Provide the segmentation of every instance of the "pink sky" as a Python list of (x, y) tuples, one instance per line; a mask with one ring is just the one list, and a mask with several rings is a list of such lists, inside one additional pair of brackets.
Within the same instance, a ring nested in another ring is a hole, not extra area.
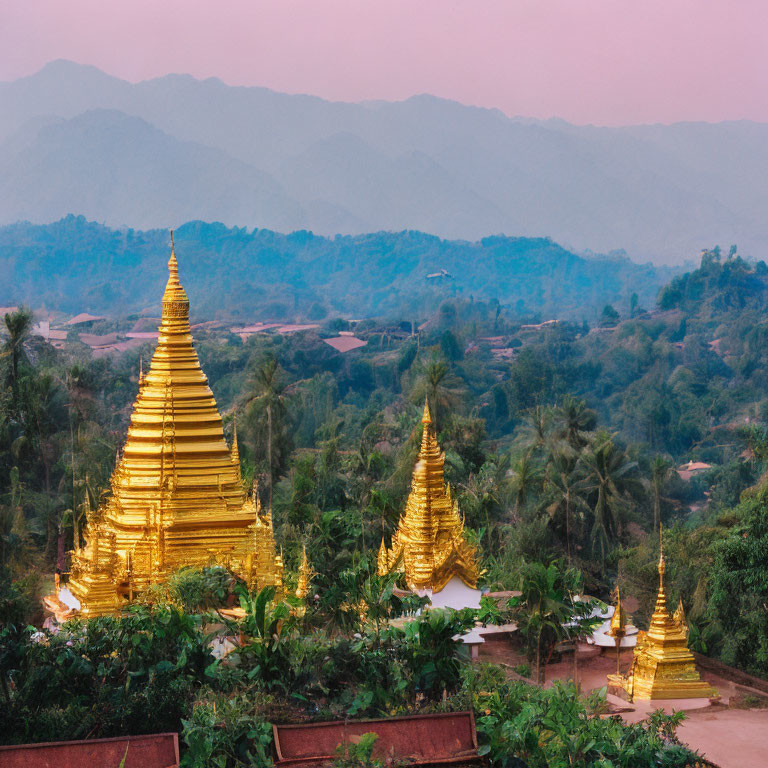
[(134, 81), (174, 72), (219, 77), (229, 84), (266, 86), (280, 91), (308, 93), (339, 100), (398, 99), (425, 92), (471, 104), (499, 108), (509, 114), (543, 118), (557, 116), (579, 123), (615, 124), (749, 118), (768, 122), (768, 0), (430, 0), (0, 0), (0, 79), (7, 80), (30, 74), (52, 59), (63, 58), (94, 65), (110, 73)]

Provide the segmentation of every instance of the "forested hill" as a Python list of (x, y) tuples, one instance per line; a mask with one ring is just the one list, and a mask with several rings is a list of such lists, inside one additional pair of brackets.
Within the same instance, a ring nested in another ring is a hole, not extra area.
[[(177, 254), (196, 317), (253, 320), (321, 319), (336, 314), (358, 317), (385, 316), (416, 321), (430, 315), (445, 298), (456, 297), (497, 300), (518, 318), (556, 318), (593, 321), (606, 304), (613, 304), (622, 314), (636, 292), (641, 306), (653, 307), (659, 289), (676, 273), (673, 268), (639, 265), (624, 257), (586, 258), (568, 251), (548, 239), (493, 237), (478, 242), (452, 241), (413, 231), (324, 238), (305, 231), (285, 235), (266, 230), (249, 231), (213, 223), (191, 222), (176, 231)], [(51, 225), (15, 224), (0, 228), (0, 305), (24, 304), (72, 313), (91, 311), (115, 316), (157, 307), (165, 276), (170, 234), (165, 230), (112, 229), (71, 215)]]

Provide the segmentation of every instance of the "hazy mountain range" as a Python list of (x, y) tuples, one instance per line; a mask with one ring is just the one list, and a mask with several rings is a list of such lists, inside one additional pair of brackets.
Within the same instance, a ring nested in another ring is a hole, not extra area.
[(417, 96), (402, 102), (337, 103), (314, 97), (278, 93), (265, 88), (228, 86), (216, 79), (200, 81), (183, 74), (131, 84), (90, 67), (57, 60), (30, 77), (0, 84), (0, 224), (17, 221), (50, 222), (72, 212), (114, 226), (165, 227), (196, 219), (288, 231), (307, 228), (321, 234), (417, 229), (444, 237), (474, 240), (494, 233), (555, 239), (571, 249), (604, 252), (624, 248), (634, 259), (678, 262), (695, 257), (702, 247), (738, 243), (742, 254), (762, 259), (768, 247), (768, 125), (748, 122), (704, 123), (607, 128), (508, 117), (498, 111), (471, 107), (429, 96)]

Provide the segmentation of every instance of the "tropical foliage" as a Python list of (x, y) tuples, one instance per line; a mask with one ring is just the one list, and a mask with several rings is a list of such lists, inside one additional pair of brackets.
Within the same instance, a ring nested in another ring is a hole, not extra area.
[[(376, 576), (376, 550), (393, 532), (403, 507), (421, 437), (420, 410), (428, 397), (446, 459), (446, 476), (483, 560), (482, 586), (523, 592), (505, 611), (513, 614), (539, 674), (562, 642), (580, 633), (590, 597), (607, 600), (617, 582), (640, 603), (636, 623), (647, 621), (657, 588), (658, 530), (664, 524), (669, 603), (684, 599), (692, 647), (759, 675), (768, 676), (765, 613), (767, 411), (768, 357), (761, 314), (768, 302), (766, 267), (710, 251), (699, 269), (671, 283), (660, 295), (661, 309), (647, 313), (636, 300), (627, 315), (617, 301), (594, 332), (586, 322), (522, 323), (519, 311), (489, 300), (442, 295), (428, 318), (350, 322), (329, 309), (317, 333), (241, 338), (217, 329), (196, 331), (196, 345), (232, 438), (237, 430), (243, 475), (273, 512), (276, 536), (284, 551), (288, 595), (304, 545), (315, 574), (305, 615), (270, 592), (252, 593), (221, 567), (183, 571), (149, 591), (126, 617), (72, 626), (59, 636), (35, 636), (26, 626), (41, 623), (40, 594), (51, 589), (55, 570), (67, 571), (66, 552), (82, 540), (85, 510), (103, 500), (136, 390), (141, 350), (99, 358), (73, 337), (59, 350), (32, 333), (28, 311), (9, 312), (3, 320), (0, 399), (0, 682), (0, 733), (16, 740), (104, 735), (134, 731), (151, 716), (159, 729), (184, 729), (189, 765), (245, 765), (262, 760), (270, 745), (261, 724), (282, 718), (359, 716), (414, 711), (466, 698), (467, 665), (451, 638), (475, 618), (430, 611), (398, 629), (392, 620), (412, 617), (423, 606), (418, 599), (398, 597), (401, 582)], [(520, 709), (502, 710), (483, 732), (492, 744), (503, 733), (528, 760), (616, 760), (664, 749), (663, 759), (676, 753), (659, 723), (625, 730), (612, 720), (591, 722), (596, 709), (565, 687), (551, 693), (503, 688)], [(240, 604), (244, 641), (227, 664), (213, 657), (206, 626), (235, 635), (239, 630), (211, 611)], [(353, 327), (367, 346), (341, 356), (321, 339)], [(520, 741), (533, 713), (544, 713), (559, 707), (528, 746)], [(139, 320), (135, 317), (98, 321), (91, 330), (105, 332)], [(585, 718), (592, 737), (571, 743)], [(673, 469), (693, 459), (703, 465), (687, 474)], [(621, 744), (620, 755), (604, 744)]]

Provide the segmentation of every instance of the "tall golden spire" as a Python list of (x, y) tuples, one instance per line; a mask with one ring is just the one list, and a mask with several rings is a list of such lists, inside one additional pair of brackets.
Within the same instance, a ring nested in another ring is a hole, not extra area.
[(432, 420), (427, 398), (425, 398), (424, 409), (421, 421), (423, 425), (424, 424), (432, 424)]
[(634, 653), (632, 669), (627, 678), (613, 678), (624, 686), (633, 698), (648, 699), (708, 698), (717, 695), (715, 690), (699, 676), (694, 657), (687, 645), (687, 627), (680, 616), (671, 617), (667, 609), (664, 581), (666, 566), (663, 549), (663, 533), (660, 525), (660, 554), (658, 564), (659, 586), (655, 607), (648, 631), (639, 633)]
[(163, 300), (158, 342), (148, 372), (142, 376), (122, 456), (118, 455), (111, 483), (112, 494), (103, 507), (103, 526), (88, 534), (105, 538), (99, 551), (104, 552), (107, 538), (113, 542), (114, 557), (111, 566), (96, 572), (83, 552), (73, 556), (71, 590), (83, 605), (84, 616), (118, 610), (122, 594), (131, 596), (149, 583), (179, 567), (222, 562), (250, 581), (273, 585), (281, 583), (281, 565), (275, 553), (271, 522), (262, 521), (254, 501), (248, 498), (242, 486), (236, 433), (232, 450), (225, 440), (220, 413), (193, 345), (189, 323), (189, 300), (180, 280), (173, 239)]
[(438, 593), (455, 575), (473, 589), (476, 585), (478, 570), (476, 550), (464, 537), (463, 520), (444, 480), (444, 455), (438, 445), (428, 404), (426, 401), (422, 418), (423, 430), (420, 449), (414, 470), (410, 493), (390, 549), (385, 548), (383, 541), (378, 555), (378, 570), (382, 575), (392, 571), (405, 572), (406, 581), (411, 589), (428, 589)]
[(302, 600), (306, 598), (308, 594), (312, 572), (308, 560), (306, 550), (306, 546), (304, 543), (303, 547), (302, 560), (299, 569), (297, 587), (295, 593), (296, 597)]
[(233, 429), (231, 453), (231, 461), (236, 470), (237, 475), (239, 480), (241, 475), (240, 459), (237, 432), (237, 420), (236, 413), (233, 413)]

